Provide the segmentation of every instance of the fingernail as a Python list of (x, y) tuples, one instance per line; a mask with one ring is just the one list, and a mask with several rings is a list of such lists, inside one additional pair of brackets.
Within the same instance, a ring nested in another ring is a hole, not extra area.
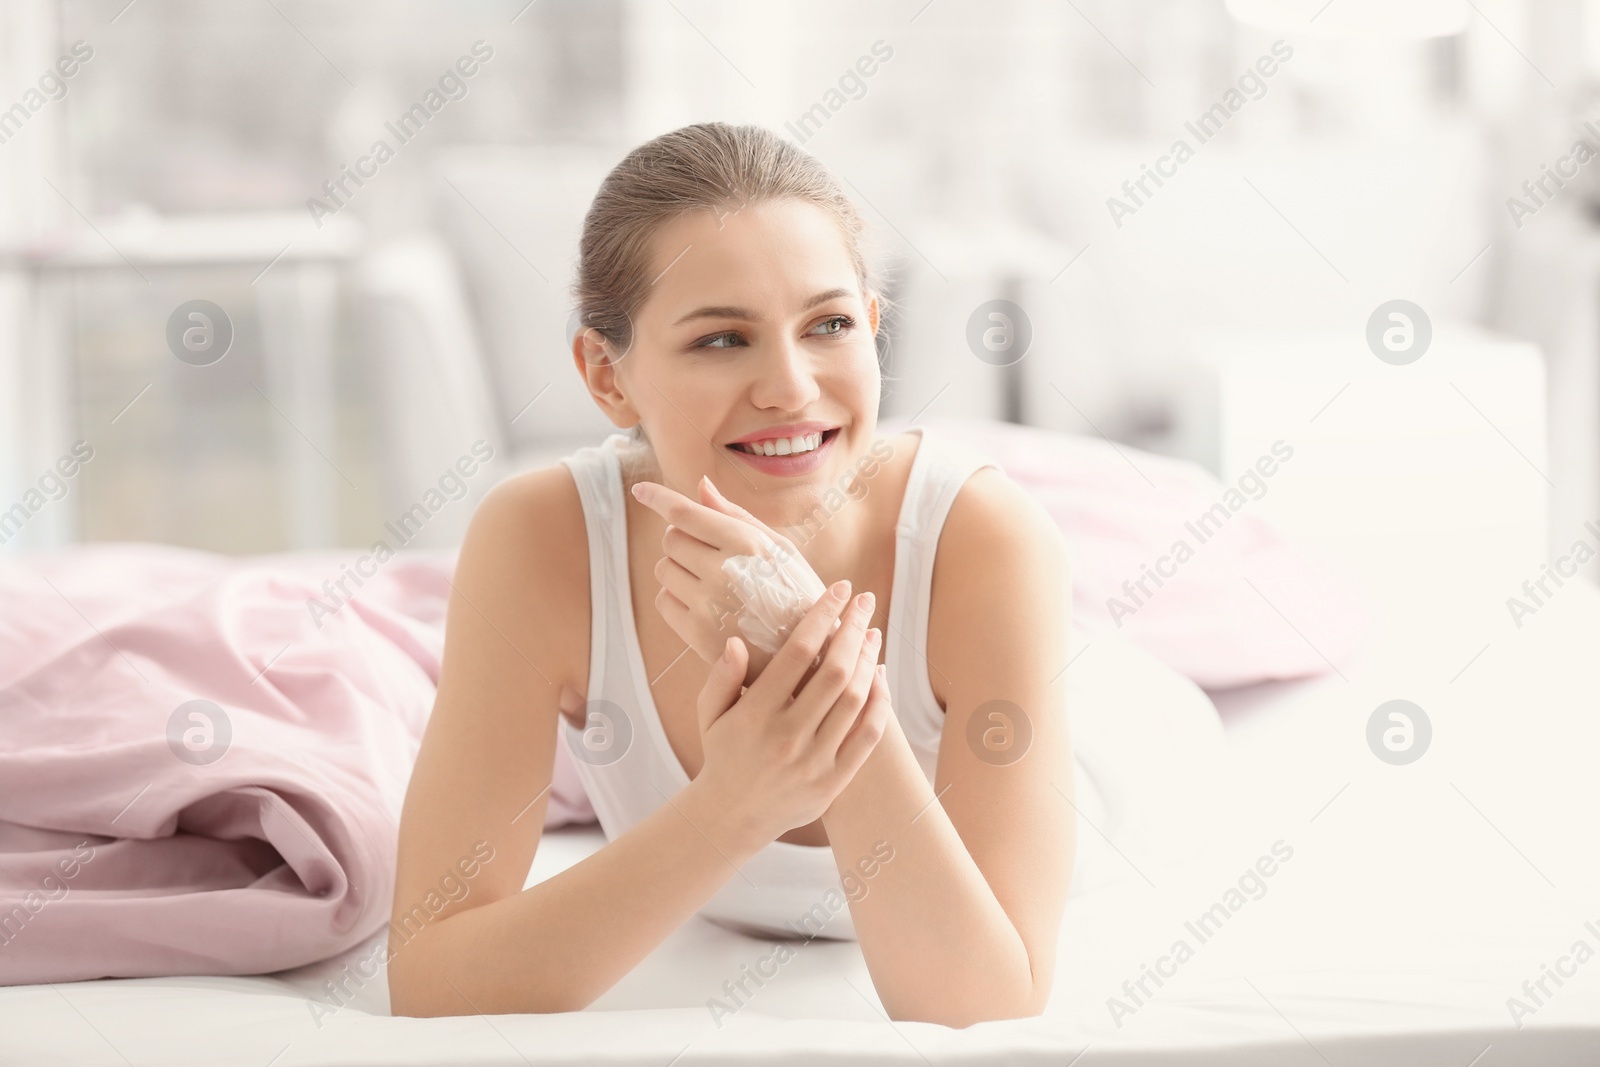
[(731, 637), (725, 641), (722, 657), (722, 662), (726, 664), (731, 664), (733, 660), (733, 645), (734, 639)]
[(855, 604), (858, 608), (864, 610), (868, 610), (872, 608), (875, 600), (875, 595), (870, 591), (859, 594), (856, 598)]
[(876, 648), (881, 641), (882, 636), (881, 631), (876, 628), (870, 628), (866, 636), (866, 642), (870, 648)]
[(631, 488), (632, 493), (636, 499), (643, 500), (643, 495), (644, 487), (643, 483), (635, 483)]
[(886, 684), (887, 679), (886, 676), (886, 664), (879, 664), (877, 668), (877, 677)]
[(830, 594), (836, 600), (843, 601), (848, 594), (850, 584), (848, 580), (842, 579), (834, 583), (830, 588)]

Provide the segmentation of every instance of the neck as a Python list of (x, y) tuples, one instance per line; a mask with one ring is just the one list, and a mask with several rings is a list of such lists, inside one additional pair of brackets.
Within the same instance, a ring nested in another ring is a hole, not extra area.
[(859, 592), (878, 576), (882, 553), (878, 532), (894, 524), (896, 515), (883, 513), (893, 502), (888, 488), (895, 480), (889, 464), (871, 464), (867, 475), (853, 457), (844, 469), (823, 482), (795, 491), (787, 497), (741, 504), (776, 531), (788, 537), (825, 585), (844, 578)]

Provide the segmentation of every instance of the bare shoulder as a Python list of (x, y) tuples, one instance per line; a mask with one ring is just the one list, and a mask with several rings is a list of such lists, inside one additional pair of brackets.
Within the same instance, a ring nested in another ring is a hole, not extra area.
[[(517, 473), (496, 483), (480, 502), (469, 527), (468, 541), (476, 534), (484, 546), (532, 538), (555, 542), (541, 547), (557, 549), (570, 544), (570, 535), (584, 533), (584, 521), (581, 501), (574, 476), (565, 463), (553, 464)], [(586, 556), (586, 544), (580, 536), (575, 555)]]
[(457, 560), (456, 590), (468, 608), (515, 645), (524, 644), (515, 638), (526, 637), (530, 646), (545, 650), (544, 662), (532, 664), (555, 685), (567, 680), (582, 693), (588, 680), (574, 666), (587, 661), (589, 577), (588, 541), (581, 499), (572, 472), (561, 462), (509, 476), (494, 486), (480, 502), (470, 522)]
[(953, 502), (941, 532), (935, 565), (952, 572), (970, 571), (980, 573), (993, 569), (999, 553), (1022, 553), (1034, 560), (1059, 554), (1065, 560), (1065, 543), (1058, 525), (1039, 501), (996, 466), (978, 469), (964, 481)]
[[(930, 663), (959, 663), (990, 640), (1045, 632), (1063, 626), (1072, 601), (1067, 549), (1060, 529), (1046, 508), (999, 468), (987, 467), (970, 474), (956, 495), (940, 533), (933, 566), (927, 655)], [(950, 679), (935, 670), (929, 680), (943, 704)]]

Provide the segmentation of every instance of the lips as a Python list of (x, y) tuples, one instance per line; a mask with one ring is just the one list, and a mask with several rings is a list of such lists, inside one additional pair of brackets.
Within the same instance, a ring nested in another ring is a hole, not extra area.
[(817, 447), (804, 452), (776, 455), (755, 454), (731, 445), (724, 446), (741, 461), (766, 474), (784, 477), (791, 477), (809, 474), (822, 466), (831, 452), (831, 446), (841, 432), (836, 428), (823, 431), (821, 442)]

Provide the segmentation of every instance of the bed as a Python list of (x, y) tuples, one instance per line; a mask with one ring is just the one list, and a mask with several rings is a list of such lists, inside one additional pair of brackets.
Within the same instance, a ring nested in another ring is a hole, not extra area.
[[(732, 1017), (715, 1021), (706, 1002), (769, 946), (694, 917), (587, 1011), (549, 1016), (390, 1018), (382, 970), (371, 962), (376, 936), (323, 962), (263, 976), (113, 979), (0, 987), (0, 1062), (11, 1064), (239, 1064), (260, 1067), (367, 1064), (747, 1063), (1327, 1064), (1336, 1067), (1549, 1067), (1600, 1063), (1600, 899), (1596, 754), (1600, 752), (1600, 590), (1571, 581), (1521, 627), (1497, 615), (1506, 589), (1437, 590), (1389, 605), (1377, 640), (1359, 660), (1315, 679), (1265, 683), (1211, 693), (1222, 722), (1220, 755), (1176, 763), (1164, 802), (1185, 801), (1185, 837), (1177, 843), (1079, 819), (1080, 870), (1092, 875), (1068, 902), (1054, 997), (1042, 1018), (984, 1023), (963, 1030), (886, 1020), (855, 943), (810, 941)], [(1423, 756), (1406, 764), (1379, 759), (1367, 738), (1378, 705), (1402, 697), (1425, 709), (1432, 733)], [(603, 845), (596, 825), (547, 830), (528, 883), (548, 878)], [(1086, 633), (1084, 663), (1092, 663), (1095, 633)]]

